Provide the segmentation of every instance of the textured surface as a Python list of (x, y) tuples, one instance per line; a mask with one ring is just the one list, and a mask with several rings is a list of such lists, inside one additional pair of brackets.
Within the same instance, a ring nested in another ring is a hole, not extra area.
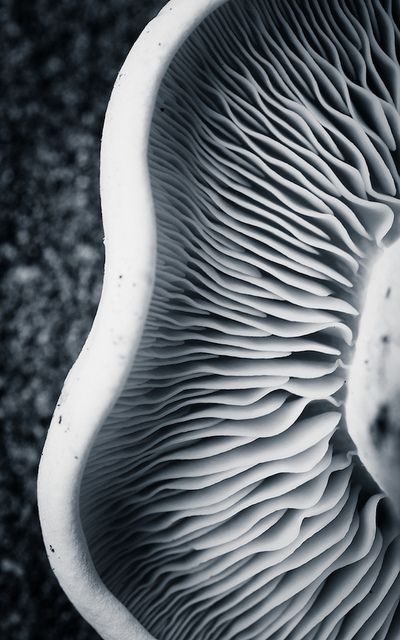
[(19, 2), (4, 0), (0, 5), (1, 88), (0, 115), (0, 228), (1, 322), (2, 338), (0, 369), (1, 404), (0, 415), (0, 636), (8, 640), (93, 640), (98, 637), (71, 607), (52, 575), (41, 539), (36, 506), (36, 477), (38, 461), (53, 410), (67, 372), (75, 359), (89, 330), (99, 298), (103, 266), (103, 252), (98, 180), (100, 139), (106, 105), (118, 70), (139, 32), (162, 3), (151, 0), (111, 0), (105, 3), (82, 0)]
[(400, 140), (398, 7), (382, 1), (359, 3), (340, 1), (331, 3), (261, 0), (231, 0), (208, 19), (179, 51), (163, 82), (151, 131), (150, 164), (157, 215), (159, 249), (156, 286), (141, 346), (126, 388), (100, 434), (85, 476), (82, 497), (82, 517), (96, 564), (104, 580), (158, 640), (301, 640), (397, 639), (399, 632), (399, 531), (384, 497), (361, 465), (346, 434), (344, 415), (345, 384), (368, 267), (383, 236), (393, 239), (398, 236), (399, 201), (398, 151)]

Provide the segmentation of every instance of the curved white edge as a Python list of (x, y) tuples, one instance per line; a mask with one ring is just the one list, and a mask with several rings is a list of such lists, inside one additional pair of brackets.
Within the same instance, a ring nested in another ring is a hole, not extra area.
[(129, 373), (142, 332), (153, 288), (156, 245), (156, 231), (147, 160), (149, 132), (159, 86), (170, 62), (182, 43), (204, 18), (227, 0), (171, 0), (146, 28), (130, 52), (119, 74), (112, 93), (105, 120), (101, 152), (101, 194), (106, 253), (104, 281), (100, 304), (89, 336), (66, 380), (52, 420), (40, 463), (38, 479), (38, 506), (44, 541), (51, 566), (63, 589), (76, 608), (105, 640), (152, 640), (151, 636), (105, 586), (93, 565), (80, 522), (79, 497), (81, 480), (90, 449), (96, 435), (116, 401)]

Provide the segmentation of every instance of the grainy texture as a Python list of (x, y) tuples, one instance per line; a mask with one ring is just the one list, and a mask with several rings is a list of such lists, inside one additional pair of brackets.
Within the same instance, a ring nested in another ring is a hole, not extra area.
[(1, 330), (0, 391), (3, 397), (0, 413), (0, 636), (9, 640), (93, 640), (99, 636), (83, 621), (66, 599), (51, 573), (42, 543), (36, 507), (36, 478), (38, 462), (53, 409), (66, 374), (76, 357), (90, 328), (100, 295), (103, 266), (103, 254), (98, 181), (100, 138), (107, 101), (118, 70), (138, 34), (163, 3), (159, 0), (115, 0), (103, 2), (73, 0), (25, 2), (6, 0), (0, 4), (0, 53), (2, 62), (0, 120), (0, 216)]

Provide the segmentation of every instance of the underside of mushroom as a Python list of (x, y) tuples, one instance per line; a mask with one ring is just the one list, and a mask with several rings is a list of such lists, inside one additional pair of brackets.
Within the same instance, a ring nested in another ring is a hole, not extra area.
[(346, 388), (369, 274), (379, 251), (399, 238), (400, 56), (400, 3), (396, 0), (229, 0), (207, 17), (178, 50), (162, 81), (151, 126), (148, 159), (157, 223), (157, 257), (155, 286), (140, 346), (125, 386), (94, 443), (82, 480), (80, 507), (83, 529), (96, 568), (103, 582), (157, 640), (394, 640), (400, 636), (400, 567), (399, 526), (390, 501), (359, 458), (346, 421)]

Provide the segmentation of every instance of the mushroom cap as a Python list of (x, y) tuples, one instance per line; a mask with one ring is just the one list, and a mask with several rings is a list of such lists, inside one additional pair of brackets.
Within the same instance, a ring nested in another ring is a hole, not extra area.
[(187, 1), (170, 2), (144, 33), (120, 72), (110, 103), (103, 136), (101, 185), (107, 261), (102, 298), (91, 334), (67, 380), (49, 432), (39, 476), (39, 508), (46, 546), (57, 576), (72, 601), (105, 639), (146, 638), (189, 640), (330, 640), (395, 638), (399, 630), (399, 526), (390, 501), (360, 460), (345, 421), (346, 387), (370, 269), (379, 250), (399, 236), (399, 66), (394, 45), (399, 36), (394, 7), (372, 0), (365, 3), (286, 0)]

